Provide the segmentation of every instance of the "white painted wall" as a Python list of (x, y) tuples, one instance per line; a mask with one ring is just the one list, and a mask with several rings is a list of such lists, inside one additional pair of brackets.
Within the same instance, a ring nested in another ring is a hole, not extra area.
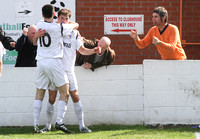
[[(98, 69), (93, 72), (90, 70), (86, 70), (81, 67), (77, 67), (75, 68), (78, 81), (80, 98), (82, 102), (85, 116), (85, 121), (87, 125), (102, 124), (143, 124), (143, 84), (142, 65), (122, 65), (118, 66), (112, 65), (114, 66), (103, 67)], [(0, 79), (0, 89), (1, 87), (0, 96), (0, 126), (28, 126), (33, 125), (33, 103), (36, 91), (34, 82), (35, 78), (35, 68), (21, 68), (7, 67), (3, 69), (2, 77)], [(68, 105), (68, 111), (65, 117), (64, 122), (67, 124), (77, 124), (76, 115), (75, 116), (72, 100), (71, 102), (71, 98)], [(43, 102), (43, 107), (40, 119), (40, 124), (43, 125), (45, 124), (45, 111), (47, 102), (48, 92)], [(56, 109), (53, 122), (55, 122), (57, 111)], [(57, 110), (57, 105), (55, 107)]]
[[(140, 65), (112, 65), (107, 67), (101, 67), (93, 72), (90, 70), (86, 70), (81, 67), (77, 67), (75, 68), (78, 81), (80, 98), (82, 102), (85, 116), (85, 121), (87, 125), (104, 124), (128, 124), (126, 125), (142, 124), (196, 124), (200, 122), (200, 64), (199, 60), (176, 61), (152, 60), (144, 60), (144, 63)], [(4, 67), (2, 75), (0, 79), (0, 126), (29, 126), (33, 125), (33, 102), (36, 90), (34, 82), (35, 78), (35, 68), (24, 68)], [(65, 124), (76, 125), (77, 122), (71, 98), (68, 105), (68, 110), (64, 120)], [(40, 124), (45, 125), (45, 111), (48, 97), (47, 93), (43, 103), (43, 107), (40, 119)], [(56, 108), (53, 123), (55, 122), (57, 111), (57, 103), (55, 107)]]
[(200, 124), (200, 60), (173, 61), (155, 60), (145, 60), (143, 64), (144, 68), (144, 115), (145, 119), (144, 120), (146, 124), (155, 124), (159, 123), (164, 124)]

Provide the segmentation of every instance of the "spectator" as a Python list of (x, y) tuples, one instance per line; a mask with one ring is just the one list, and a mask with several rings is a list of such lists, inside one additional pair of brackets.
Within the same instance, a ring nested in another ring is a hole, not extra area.
[(146, 47), (152, 43), (156, 46), (158, 51), (160, 54), (162, 59), (165, 60), (184, 60), (186, 59), (186, 55), (181, 45), (180, 37), (178, 28), (174, 25), (170, 24), (168, 24), (168, 14), (167, 10), (163, 7), (156, 7), (153, 12), (153, 18), (152, 16), (153, 25), (154, 25), (149, 31), (147, 34), (141, 41), (139, 37), (138, 38), (137, 30), (135, 31), (132, 30), (130, 34), (130, 36), (134, 39), (137, 46), (141, 49), (145, 48)]
[(3, 67), (3, 63), (2, 60), (3, 54), (7, 53), (6, 52), (4, 48), (4, 47), (9, 50), (13, 50), (15, 46), (15, 41), (10, 37), (6, 36), (5, 32), (3, 31), (1, 27), (0, 28), (0, 77), (2, 72)]
[(19, 39), (18, 39), (16, 43), (15, 50), (18, 51), (18, 54), (16, 62), (15, 67), (36, 67), (36, 61), (35, 56), (36, 58), (37, 45), (34, 45), (33, 42), (33, 38), (36, 32), (36, 27), (35, 25), (31, 25), (28, 29), (26, 28), (23, 29), (23, 33)]
[(0, 40), (2, 43), (5, 49), (10, 50), (14, 50), (15, 48), (15, 42), (11, 37), (7, 36), (5, 32), (3, 31), (1, 27), (0, 28)]
[(84, 67), (86, 69), (91, 69), (93, 71), (97, 68), (103, 66), (107, 66), (111, 64), (114, 60), (115, 56), (115, 51), (110, 48), (111, 40), (107, 37), (103, 37), (99, 40), (96, 39), (92, 40), (88, 40), (84, 38), (84, 45), (86, 48), (93, 49), (95, 47), (101, 47), (101, 53), (97, 54), (93, 54), (88, 56), (80, 54), (79, 52), (77, 55), (76, 61), (76, 65), (78, 65)]

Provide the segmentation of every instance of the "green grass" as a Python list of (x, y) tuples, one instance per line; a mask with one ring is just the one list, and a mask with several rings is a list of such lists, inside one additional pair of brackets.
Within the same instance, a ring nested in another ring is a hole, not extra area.
[(74, 133), (70, 134), (65, 134), (61, 131), (55, 131), (53, 128), (50, 132), (42, 134), (33, 134), (32, 131), (33, 127), (0, 127), (0, 138), (7, 139), (22, 139), (26, 138), (31, 139), (29, 138), (36, 139), (66, 139), (64, 138), (71, 139), (105, 139), (109, 138), (124, 139), (145, 139), (143, 138), (150, 139), (195, 139), (195, 134), (196, 132), (200, 132), (200, 129), (194, 129), (190, 128), (193, 126), (171, 126), (173, 125), (164, 126), (164, 128), (160, 128), (156, 126), (155, 127), (151, 126), (136, 125), (132, 126), (122, 125), (94, 125), (96, 126), (92, 126), (88, 127), (94, 132), (90, 133), (80, 133), (78, 129), (78, 126), (66, 126)]

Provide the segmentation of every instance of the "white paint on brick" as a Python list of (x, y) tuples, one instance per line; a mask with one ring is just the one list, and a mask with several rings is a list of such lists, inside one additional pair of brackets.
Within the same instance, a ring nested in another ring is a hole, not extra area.
[(182, 61), (174, 60), (176, 61), (164, 60), (145, 60), (144, 63), (144, 116), (145, 120), (144, 120), (146, 124), (198, 124), (200, 121), (200, 110), (199, 105), (200, 107), (200, 70), (198, 71), (200, 64), (200, 60), (190, 60)]
[[(84, 111), (86, 124), (93, 124), (108, 123), (115, 124), (113, 123), (122, 124), (138, 124), (143, 123), (143, 82), (142, 65), (126, 65), (118, 66), (114, 65), (112, 66), (104, 67), (96, 69), (93, 73), (91, 70), (86, 70), (81, 67), (76, 67), (75, 69), (78, 81), (79, 88), (79, 92)], [(34, 81), (35, 79), (35, 68), (15, 68), (9, 67), (3, 69), (2, 77), (0, 79), (0, 85), (2, 94), (0, 96), (0, 115), (6, 119), (0, 119), (0, 123), (2, 123), (2, 126), (25, 126), (33, 124), (33, 103), (35, 96), (35, 92), (36, 90)], [(68, 104), (68, 110), (64, 122), (67, 124), (78, 124), (74, 111), (74, 107), (72, 101), (70, 97)], [(44, 126), (46, 119), (45, 113), (48, 97), (48, 90), (46, 93), (43, 103), (42, 110), (40, 118), (40, 124)], [(55, 123), (57, 111), (57, 102), (55, 105), (55, 112), (53, 120)], [(11, 122), (14, 117), (15, 121)]]
[[(96, 69), (93, 73), (91, 70), (86, 70), (81, 67), (75, 67), (79, 88), (79, 92), (84, 111), (86, 125), (105, 124), (169, 124), (199, 124), (200, 120), (200, 61), (196, 60), (177, 61), (167, 60), (144, 60), (143, 65), (113, 65)], [(0, 126), (31, 126), (33, 123), (33, 101), (35, 97), (35, 68), (24, 68), (4, 67), (2, 75), (0, 79)], [(64, 122), (70, 125), (77, 125), (78, 123), (74, 111), (74, 105), (70, 97), (68, 104), (68, 110), (65, 117)], [(48, 97), (48, 93), (47, 91), (43, 102), (43, 106), (40, 118), (40, 124), (44, 126), (46, 119), (45, 113)], [(52, 123), (54, 123), (56, 119), (57, 109), (57, 102), (55, 105), (55, 112)]]

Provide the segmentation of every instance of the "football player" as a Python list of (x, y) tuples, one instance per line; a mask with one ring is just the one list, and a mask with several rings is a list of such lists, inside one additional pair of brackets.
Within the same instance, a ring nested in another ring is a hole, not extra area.
[[(63, 68), (62, 60), (63, 54), (63, 41), (62, 36), (65, 35), (69, 34), (73, 29), (78, 27), (77, 23), (69, 25), (70, 24), (58, 24), (53, 22), (53, 17), (55, 13), (54, 11), (54, 7), (52, 5), (48, 4), (42, 7), (42, 14), (44, 18), (44, 20), (37, 23), (37, 28), (40, 32), (40, 30), (45, 31), (45, 32), (44, 36), (40, 37), (37, 43), (38, 46), (36, 58), (37, 62), (36, 75), (36, 97), (34, 101), (34, 133), (39, 133), (40, 131), (38, 127), (39, 123), (39, 118), (42, 106), (42, 103), (46, 89), (49, 89), (49, 84), (52, 83), (57, 87), (60, 93), (60, 97), (58, 103), (58, 111), (55, 126), (56, 129), (64, 131), (66, 133), (72, 133), (64, 126), (63, 121), (63, 120), (66, 110), (66, 104), (68, 100), (69, 94), (68, 90), (69, 88), (69, 82), (66, 74)], [(34, 38), (34, 44), (38, 38), (37, 37), (37, 32)]]

